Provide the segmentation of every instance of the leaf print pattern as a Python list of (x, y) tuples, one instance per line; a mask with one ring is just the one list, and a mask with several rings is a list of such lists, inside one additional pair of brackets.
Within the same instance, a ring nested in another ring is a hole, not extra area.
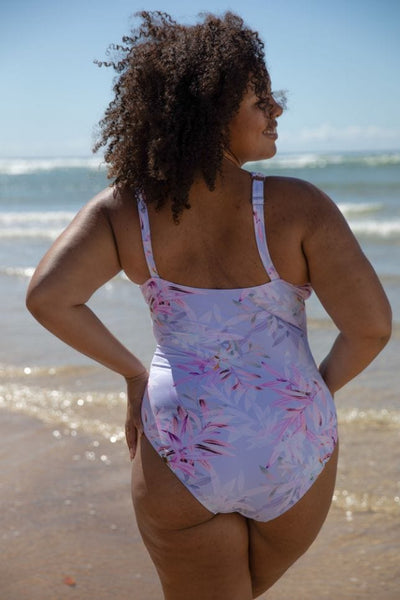
[(213, 512), (239, 512), (249, 518), (265, 521), (275, 518), (287, 510), (305, 494), (333, 452), (337, 440), (336, 415), (333, 399), (319, 373), (308, 346), (304, 302), (311, 292), (310, 285), (295, 286), (279, 278), (270, 258), (266, 244), (263, 214), (263, 194), (261, 188), (253, 190), (254, 223), (259, 251), (270, 280), (265, 284), (243, 289), (203, 289), (175, 284), (159, 277), (152, 256), (148, 218), (144, 203), (139, 205), (144, 248), (151, 276), (140, 288), (150, 309), (157, 346), (150, 370), (149, 384), (142, 402), (142, 415), (145, 435), (175, 474), (196, 498)]
[[(207, 376), (209, 383), (224, 386), (228, 391), (235, 391), (239, 389), (248, 390), (252, 388), (257, 389), (261, 389), (259, 383), (262, 375), (251, 371), (246, 367), (247, 363), (251, 363), (254, 359), (253, 355), (241, 355), (233, 351), (226, 352), (227, 348), (222, 344), (219, 352), (206, 358), (201, 358), (190, 352), (186, 354), (186, 362), (176, 365), (188, 375), (176, 382), (177, 385), (191, 381), (196, 377), (201, 376)], [(187, 359), (190, 354), (192, 359), (189, 363)]]
[(208, 458), (213, 455), (229, 455), (229, 444), (219, 439), (219, 435), (222, 429), (226, 428), (228, 424), (213, 420), (209, 413), (205, 400), (199, 399), (198, 404), (203, 419), (199, 418), (196, 411), (186, 409), (178, 405), (175, 413), (172, 417), (171, 421), (164, 425), (161, 420), (159, 424), (160, 432), (167, 441), (158, 448), (159, 453), (169, 464), (173, 470), (181, 471), (185, 476), (194, 477), (197, 469), (202, 468), (208, 471), (212, 469)]

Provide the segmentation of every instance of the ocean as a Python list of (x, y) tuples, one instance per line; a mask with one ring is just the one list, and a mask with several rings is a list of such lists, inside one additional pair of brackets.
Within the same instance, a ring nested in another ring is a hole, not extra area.
[[(356, 523), (354, 537), (360, 529), (364, 534), (358, 540), (363, 552), (354, 555), (352, 543), (348, 547), (349, 556), (359, 568), (359, 583), (354, 580), (354, 595), (337, 597), (362, 598), (362, 574), (374, 560), (373, 547), (378, 552), (382, 563), (376, 576), (394, 581), (400, 590), (400, 404), (399, 400), (400, 374), (400, 152), (372, 153), (301, 154), (282, 154), (269, 161), (245, 166), (251, 170), (305, 179), (317, 185), (331, 197), (346, 217), (361, 246), (377, 272), (392, 304), (394, 323), (393, 339), (372, 365), (361, 375), (336, 395), (342, 450), (337, 483), (332, 510), (348, 524)], [(75, 214), (89, 199), (108, 184), (105, 169), (96, 158), (0, 159), (0, 409), (35, 417), (51, 425), (54, 437), (78, 436), (80, 432), (108, 439), (113, 444), (123, 444), (124, 386), (121, 378), (70, 349), (38, 325), (26, 310), (24, 301), (27, 285), (35, 267), (46, 250)], [(98, 291), (89, 303), (115, 334), (146, 363), (150, 362), (154, 346), (149, 316), (139, 290), (121, 273)], [(324, 356), (337, 333), (314, 293), (307, 303), (310, 343), (317, 362)]]

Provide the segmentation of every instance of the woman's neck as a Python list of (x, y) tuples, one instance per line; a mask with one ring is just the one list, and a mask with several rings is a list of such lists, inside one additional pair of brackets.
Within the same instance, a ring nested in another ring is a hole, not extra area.
[(229, 150), (230, 149), (225, 149), (223, 152), (223, 154), (224, 158), (236, 166), (236, 167), (241, 168), (241, 164), (239, 160), (234, 153)]

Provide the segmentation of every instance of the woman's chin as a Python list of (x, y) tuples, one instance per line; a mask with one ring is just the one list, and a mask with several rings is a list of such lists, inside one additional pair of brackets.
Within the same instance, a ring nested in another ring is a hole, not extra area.
[(277, 149), (274, 143), (273, 147), (269, 148), (269, 149), (259, 153), (255, 157), (250, 159), (248, 162), (255, 162), (263, 160), (267, 160), (275, 156), (277, 152)]

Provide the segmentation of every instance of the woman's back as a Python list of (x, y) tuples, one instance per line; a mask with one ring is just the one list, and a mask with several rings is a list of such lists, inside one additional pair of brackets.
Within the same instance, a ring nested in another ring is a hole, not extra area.
[[(195, 182), (189, 194), (190, 209), (183, 212), (178, 225), (174, 223), (168, 204), (157, 212), (150, 203), (148, 208), (151, 231), (152, 248), (158, 272), (165, 280), (200, 288), (242, 288), (264, 283), (269, 280), (260, 258), (255, 237), (251, 199), (251, 174), (244, 170), (231, 174), (228, 166), (223, 180), (218, 180), (215, 191), (210, 192), (204, 182)], [(265, 182), (265, 200), (264, 209), (266, 229), (271, 257), (281, 277), (291, 283), (301, 285), (308, 282), (307, 265), (302, 248), (302, 242), (306, 233), (306, 215), (301, 206), (301, 200), (305, 193), (305, 182), (270, 176)], [(133, 281), (140, 284), (149, 276), (141, 247), (140, 228), (138, 215), (132, 215), (132, 198), (125, 197), (117, 211), (110, 212), (119, 249), (122, 266)]]

